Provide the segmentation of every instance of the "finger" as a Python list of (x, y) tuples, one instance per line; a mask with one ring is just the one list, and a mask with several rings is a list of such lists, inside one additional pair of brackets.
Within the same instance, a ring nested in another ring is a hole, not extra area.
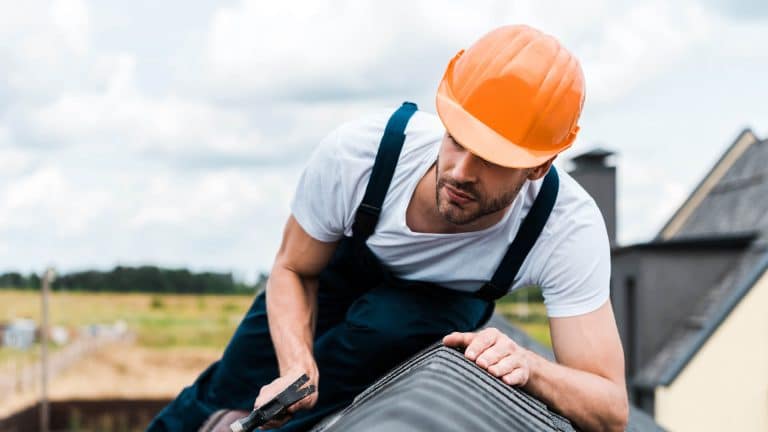
[(476, 335), (476, 333), (471, 333), (453, 332), (444, 337), (442, 341), (444, 345), (451, 347), (462, 348), (468, 346), (472, 341)]
[(281, 376), (265, 386), (262, 386), (254, 403), (254, 407), (257, 408), (266, 403), (276, 396), (281, 392), (297, 378), (291, 375), (292, 376)]
[(263, 425), (258, 428), (261, 430), (265, 430), (274, 429), (280, 427), (293, 417), (289, 415), (289, 416), (280, 417), (279, 419), (273, 419), (269, 421)]
[(481, 366), (482, 368), (487, 369), (512, 353), (511, 345), (503, 343), (498, 339), (496, 343), (488, 348), (479, 355), (475, 361), (477, 365)]
[(514, 386), (519, 386), (524, 385), (528, 382), (529, 373), (527, 368), (518, 368), (503, 376), (502, 379), (506, 384)]
[(261, 388), (254, 403), (254, 409), (256, 409), (264, 404), (270, 400), (279, 393), (278, 388), (275, 384), (277, 383), (275, 382), (269, 384), (262, 387)]
[(496, 329), (488, 328), (490, 329), (485, 329), (479, 332), (469, 345), (465, 351), (465, 357), (473, 361), (487, 349), (494, 344), (500, 332)]
[(513, 354), (505, 357), (495, 364), (487, 368), (488, 372), (497, 377), (502, 378), (515, 370), (524, 366), (524, 365), (520, 357)]
[(317, 400), (318, 396), (317, 390), (312, 394), (303, 399), (288, 407), (287, 410), (290, 413), (294, 413), (301, 410), (310, 409), (314, 406)]

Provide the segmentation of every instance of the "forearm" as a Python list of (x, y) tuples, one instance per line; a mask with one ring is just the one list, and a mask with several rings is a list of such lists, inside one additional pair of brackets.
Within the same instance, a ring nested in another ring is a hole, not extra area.
[(606, 431), (624, 430), (628, 416), (628, 405), (626, 391), (622, 386), (600, 376), (554, 363), (528, 350), (527, 356), (530, 369), (530, 377), (523, 388), (578, 425), (582, 429), (590, 431)]
[(266, 294), (266, 307), (271, 338), (274, 346), (281, 376), (294, 367), (306, 367), (308, 362), (313, 362), (313, 343), (317, 309), (317, 279), (302, 279), (297, 273), (276, 264), (273, 269), (267, 283)]

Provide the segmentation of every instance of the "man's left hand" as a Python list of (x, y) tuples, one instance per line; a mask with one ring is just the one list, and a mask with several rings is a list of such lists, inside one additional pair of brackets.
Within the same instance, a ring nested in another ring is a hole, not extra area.
[(525, 386), (528, 382), (530, 375), (530, 352), (517, 344), (511, 339), (496, 328), (487, 328), (480, 331), (463, 333), (453, 332), (443, 338), (443, 344), (450, 347), (465, 348), (464, 356), (493, 375), (501, 379), (508, 385)]

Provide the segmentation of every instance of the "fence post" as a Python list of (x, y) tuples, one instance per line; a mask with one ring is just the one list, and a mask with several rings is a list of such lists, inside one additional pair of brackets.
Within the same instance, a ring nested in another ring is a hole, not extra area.
[(50, 418), (49, 414), (48, 393), (48, 343), (49, 321), (49, 313), (48, 302), (50, 291), (50, 286), (54, 277), (54, 272), (52, 268), (48, 268), (45, 273), (42, 286), (42, 324), (40, 329), (41, 335), (41, 394), (40, 427), (41, 432), (49, 432)]

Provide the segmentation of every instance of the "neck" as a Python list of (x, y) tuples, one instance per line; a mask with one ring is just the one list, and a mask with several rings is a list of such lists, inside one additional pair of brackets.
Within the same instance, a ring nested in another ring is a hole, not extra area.
[(426, 233), (457, 233), (477, 231), (488, 228), (499, 222), (504, 216), (509, 206), (498, 211), (481, 217), (467, 224), (457, 225), (446, 220), (438, 211), (436, 199), (436, 165), (433, 165), (420, 180), (409, 203), (406, 214), (406, 222), (411, 231)]

